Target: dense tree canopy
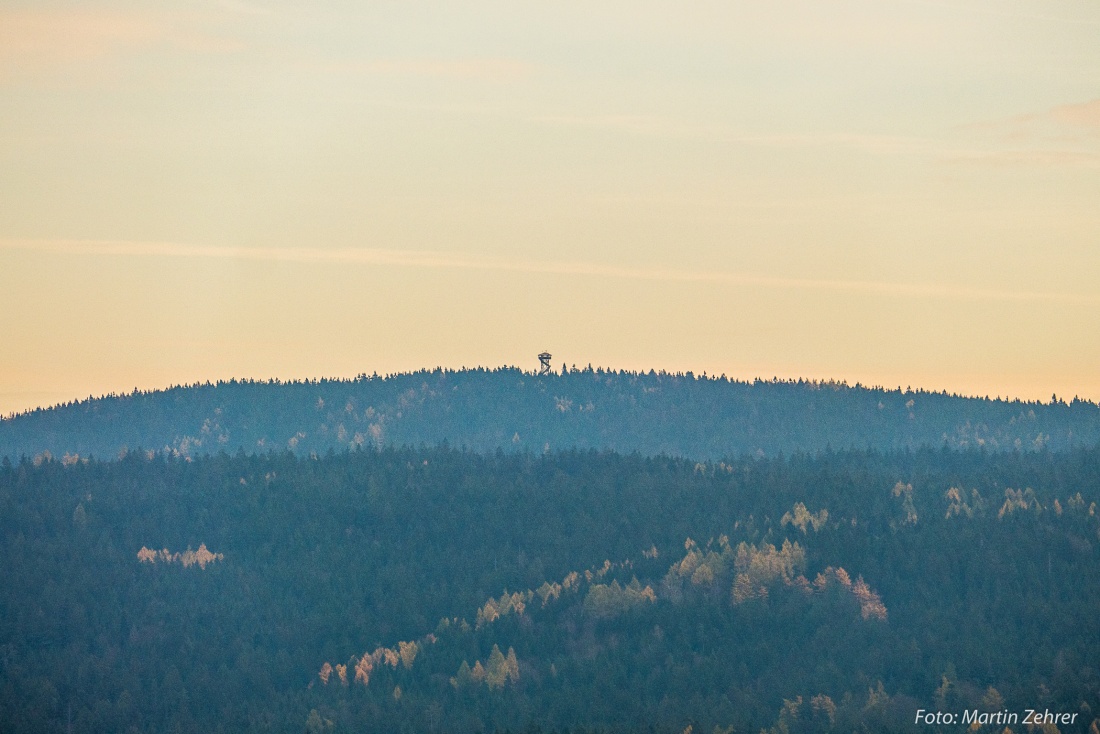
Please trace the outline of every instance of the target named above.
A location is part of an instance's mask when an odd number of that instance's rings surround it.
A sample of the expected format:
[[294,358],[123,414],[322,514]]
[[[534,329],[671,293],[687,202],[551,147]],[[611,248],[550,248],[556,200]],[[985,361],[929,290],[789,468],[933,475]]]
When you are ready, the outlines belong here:
[[744,455],[854,448],[885,451],[926,446],[1016,451],[1057,450],[1100,442],[1100,407],[1087,401],[1039,403],[971,398],[920,391],[860,387],[833,382],[779,381],[741,382],[688,374],[615,372],[589,368],[541,377],[505,367],[497,370],[425,371],[391,376],[284,383],[236,381],[85,400],[0,420],[0,456],[73,455],[109,458],[139,448],[192,456],[242,449],[249,453],[289,450],[305,454],[360,447],[450,445],[477,451],[534,452],[580,448],[676,455],[702,460]]
[[1100,605],[1100,448],[1009,453],[942,448],[892,452],[848,451],[706,462],[589,451],[481,454],[447,449],[368,449],[311,457],[288,452],[187,458],[134,452],[117,461],[26,459],[0,466],[0,717],[6,731],[476,731],[510,728],[651,728],[656,731],[832,731],[910,729],[915,710],[1043,707],[1078,713],[1083,732],[1100,711],[1100,640],[1094,620]]

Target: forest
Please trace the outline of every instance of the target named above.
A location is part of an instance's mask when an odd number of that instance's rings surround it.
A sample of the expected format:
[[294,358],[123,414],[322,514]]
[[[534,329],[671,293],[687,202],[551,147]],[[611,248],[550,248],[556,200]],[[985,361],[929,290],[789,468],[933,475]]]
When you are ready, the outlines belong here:
[[[0,717],[3,732],[418,732],[565,731],[740,732],[961,731],[965,726],[913,726],[917,710],[998,712],[1039,708],[1075,714],[1075,723],[1045,731],[1095,731],[1100,713],[1100,447],[994,451],[987,446],[837,449],[734,455],[714,460],[596,450],[474,451],[452,446],[395,447],[367,445],[339,450],[195,453],[132,450],[110,460],[44,454],[3,459],[0,469]],[[773,386],[804,397],[808,387]]]
[[93,398],[0,418],[0,456],[71,455],[109,459],[140,448],[187,457],[243,450],[248,453],[289,450],[305,455],[359,448],[447,445],[482,452],[538,453],[573,449],[594,449],[717,460],[729,457],[843,449],[912,450],[925,446],[1014,451],[1058,450],[1100,443],[1100,406],[1077,398],[1044,402],[967,397],[907,388],[888,389],[835,382],[764,380],[745,382],[693,373],[631,372],[563,366],[559,372],[540,376],[514,368],[417,371],[383,377],[362,375],[356,379],[285,382],[232,381]]

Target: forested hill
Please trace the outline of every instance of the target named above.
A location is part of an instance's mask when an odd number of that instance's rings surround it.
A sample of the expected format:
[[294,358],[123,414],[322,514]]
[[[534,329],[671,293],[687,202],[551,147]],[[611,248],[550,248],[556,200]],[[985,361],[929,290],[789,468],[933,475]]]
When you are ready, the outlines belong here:
[[227,382],[95,398],[0,419],[0,456],[73,455],[109,458],[139,448],[189,456],[243,450],[248,453],[290,450],[307,454],[358,447],[443,444],[475,450],[539,452],[577,447],[684,456],[699,459],[849,448],[891,450],[924,446],[1002,450],[1063,449],[1100,442],[1100,408],[1088,401],[1034,403],[803,381],[738,381],[687,374],[618,372],[587,368],[539,377],[510,367],[492,370],[424,371],[384,377],[296,382]]
[[741,733],[961,732],[966,726],[913,726],[919,710],[1020,717],[980,732],[1036,732],[1023,721],[1028,707],[1073,718],[1041,732],[1092,733],[1100,726],[1100,514],[1100,447],[1060,453],[927,450],[886,454],[859,451],[711,462],[587,452],[479,455],[445,448],[359,451],[314,459],[287,453],[184,459],[133,452],[117,462],[0,461],[0,731],[9,734],[220,732],[482,734],[493,732]]

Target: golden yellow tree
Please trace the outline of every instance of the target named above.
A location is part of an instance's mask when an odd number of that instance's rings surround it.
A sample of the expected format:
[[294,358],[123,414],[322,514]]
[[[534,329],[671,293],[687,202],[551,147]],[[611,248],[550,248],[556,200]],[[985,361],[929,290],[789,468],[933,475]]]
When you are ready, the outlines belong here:
[[355,665],[355,676],[354,680],[357,682],[362,682],[365,687],[369,684],[370,676],[373,669],[373,663],[372,658],[369,654],[364,654]]
[[407,642],[402,641],[398,643],[400,659],[405,669],[410,669],[420,649],[418,644],[415,641]]
[[489,599],[478,611],[476,621],[476,628],[480,628],[495,621],[499,618],[500,614],[495,599]]
[[507,662],[498,645],[494,644],[491,652],[486,664],[486,671],[485,682],[491,688],[502,688],[507,681],[509,672]]

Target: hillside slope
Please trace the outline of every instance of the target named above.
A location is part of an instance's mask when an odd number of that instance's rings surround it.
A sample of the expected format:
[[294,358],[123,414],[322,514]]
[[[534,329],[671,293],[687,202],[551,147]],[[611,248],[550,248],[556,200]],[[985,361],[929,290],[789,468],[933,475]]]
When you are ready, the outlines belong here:
[[286,383],[231,382],[105,397],[39,410],[0,420],[0,456],[32,456],[44,452],[108,458],[139,448],[189,456],[227,452],[264,453],[289,449],[306,454],[361,447],[437,445],[443,443],[480,452],[496,450],[530,452],[576,448],[592,448],[708,459],[846,448],[892,450],[925,446],[998,450],[1061,449],[1100,442],[1100,408],[1087,401],[1036,403],[970,398],[919,391],[888,390],[833,383],[758,381],[753,383],[669,373],[633,373],[586,369],[539,377],[510,367],[495,370],[427,371],[390,376]]
[[136,455],[112,462],[0,462],[0,729],[6,732],[168,732],[179,731],[486,732],[540,724],[550,730],[684,731],[795,732],[910,731],[916,710],[1023,712],[1027,706],[1078,715],[1070,731],[1087,731],[1100,710],[1100,641],[1094,621],[1100,604],[1100,448],[1057,454],[935,450],[881,454],[854,452],[711,463],[588,452],[485,456],[445,449],[361,451],[314,460],[289,454],[182,459]]

